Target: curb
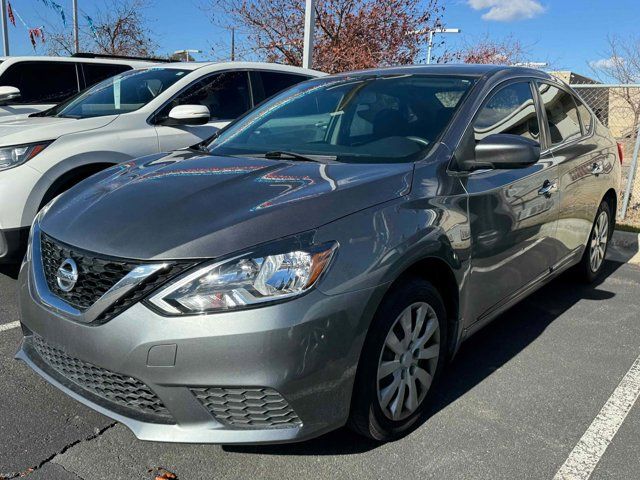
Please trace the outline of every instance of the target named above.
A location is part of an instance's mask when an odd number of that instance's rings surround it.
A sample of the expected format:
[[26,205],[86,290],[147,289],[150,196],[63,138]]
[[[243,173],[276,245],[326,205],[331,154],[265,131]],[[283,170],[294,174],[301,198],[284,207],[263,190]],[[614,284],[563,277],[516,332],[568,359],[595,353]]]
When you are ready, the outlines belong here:
[[637,233],[615,230],[611,240],[608,253],[608,257],[610,260],[640,265],[640,233]]

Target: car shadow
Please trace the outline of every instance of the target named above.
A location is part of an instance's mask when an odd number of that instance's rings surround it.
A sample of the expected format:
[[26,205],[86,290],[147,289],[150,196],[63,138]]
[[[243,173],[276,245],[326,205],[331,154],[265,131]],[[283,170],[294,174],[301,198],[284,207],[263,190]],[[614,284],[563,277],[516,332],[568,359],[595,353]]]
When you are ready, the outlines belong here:
[[0,275],[4,275],[9,277],[13,279],[17,279],[18,277],[20,266],[19,264],[0,264]]
[[[603,268],[603,273],[595,283],[590,285],[577,283],[570,272],[562,275],[558,278],[503,314],[464,343],[452,363],[448,366],[437,391],[432,399],[427,419],[459,398],[510,360],[530,344],[557,318],[582,299],[599,300],[607,300],[614,297],[616,293],[599,288],[603,282],[624,264],[607,261]],[[381,444],[356,435],[345,427],[317,438],[297,444],[248,446],[244,445],[231,445],[223,446],[224,450],[230,452],[278,455],[345,455],[365,452],[375,448]]]

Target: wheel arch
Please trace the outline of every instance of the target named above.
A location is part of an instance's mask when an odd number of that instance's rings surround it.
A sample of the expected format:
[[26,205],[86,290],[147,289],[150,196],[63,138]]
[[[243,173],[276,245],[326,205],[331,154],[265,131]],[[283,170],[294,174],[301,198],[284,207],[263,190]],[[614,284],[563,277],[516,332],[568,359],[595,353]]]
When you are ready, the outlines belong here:
[[447,315],[448,345],[447,344],[449,357],[453,355],[458,345],[459,340],[460,312],[460,288],[454,270],[449,263],[440,257],[432,256],[427,256],[416,261],[405,268],[389,286],[385,294],[386,295],[395,287],[411,278],[419,278],[427,281],[433,285],[440,295],[443,301]]
[[612,217],[611,222],[611,229],[612,233],[615,226],[616,219],[618,210],[618,196],[616,192],[612,187],[605,194],[602,201],[607,201],[611,208],[611,213]]
[[39,203],[39,209],[40,209],[56,196],[72,187],[83,180],[116,164],[112,162],[97,162],[78,166],[66,171],[52,182],[44,194]]

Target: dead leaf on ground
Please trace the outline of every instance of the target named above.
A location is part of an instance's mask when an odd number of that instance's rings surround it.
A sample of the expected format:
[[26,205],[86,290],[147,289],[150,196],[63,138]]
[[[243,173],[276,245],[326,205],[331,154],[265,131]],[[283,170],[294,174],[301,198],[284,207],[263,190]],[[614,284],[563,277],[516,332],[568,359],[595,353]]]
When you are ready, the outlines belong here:
[[152,468],[148,470],[150,473],[155,472],[155,475],[154,480],[177,480],[177,475],[161,467],[155,467],[157,468]]

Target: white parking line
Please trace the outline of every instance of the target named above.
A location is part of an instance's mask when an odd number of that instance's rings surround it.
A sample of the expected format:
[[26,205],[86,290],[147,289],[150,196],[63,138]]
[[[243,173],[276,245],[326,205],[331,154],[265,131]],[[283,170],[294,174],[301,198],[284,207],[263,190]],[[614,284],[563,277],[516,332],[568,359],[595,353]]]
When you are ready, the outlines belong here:
[[555,475],[553,480],[587,480],[591,475],[631,409],[640,395],[640,356],[634,363],[573,450],[565,462]]
[[20,322],[18,321],[13,322],[4,324],[0,324],[0,332],[3,332],[11,329],[16,328],[20,326]]

